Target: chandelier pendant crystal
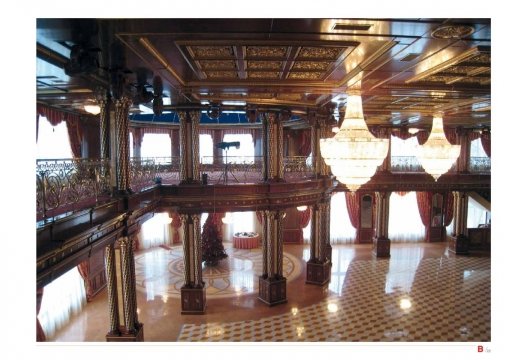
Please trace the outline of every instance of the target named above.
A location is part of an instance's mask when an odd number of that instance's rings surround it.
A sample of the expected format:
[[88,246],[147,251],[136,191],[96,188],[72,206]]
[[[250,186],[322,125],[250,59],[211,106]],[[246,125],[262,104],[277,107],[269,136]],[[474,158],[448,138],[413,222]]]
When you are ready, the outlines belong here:
[[389,147],[389,139],[379,139],[372,135],[369,130],[363,116],[362,99],[359,91],[348,93],[345,117],[339,130],[334,137],[325,139],[320,139],[320,151],[325,163],[331,167],[331,171],[341,183],[345,184],[350,191],[355,191],[361,186],[370,180],[372,176],[376,173],[377,167],[381,165],[387,155]]
[[417,152],[417,158],[426,172],[433,176],[436,182],[439,177],[448,171],[459,156],[460,152],[460,145],[451,145],[446,138],[443,128],[443,121],[442,114],[435,114],[433,118],[433,123],[431,132],[425,144],[418,147]]

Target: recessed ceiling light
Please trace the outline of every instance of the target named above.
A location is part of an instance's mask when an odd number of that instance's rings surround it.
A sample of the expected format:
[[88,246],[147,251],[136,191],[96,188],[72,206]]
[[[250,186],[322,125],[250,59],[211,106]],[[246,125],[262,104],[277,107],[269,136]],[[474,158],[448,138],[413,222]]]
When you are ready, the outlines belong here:
[[349,24],[341,23],[337,23],[333,26],[332,30],[341,30],[345,31],[347,30],[368,31],[372,26],[372,24]]

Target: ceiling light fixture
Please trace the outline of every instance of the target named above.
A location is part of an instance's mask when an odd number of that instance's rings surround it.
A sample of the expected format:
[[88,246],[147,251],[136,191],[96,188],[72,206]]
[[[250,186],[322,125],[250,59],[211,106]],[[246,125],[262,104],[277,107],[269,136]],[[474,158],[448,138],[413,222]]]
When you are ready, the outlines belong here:
[[344,120],[338,132],[334,137],[326,139],[320,139],[320,148],[321,154],[326,164],[330,166],[332,172],[340,182],[346,185],[350,191],[355,191],[361,186],[370,180],[375,173],[378,166],[381,165],[388,153],[389,143],[389,139],[379,139],[371,134],[364,119],[362,105],[362,99],[359,91],[350,91],[348,95]]
[[305,211],[307,210],[307,206],[305,205],[301,206],[297,206],[297,210],[303,212],[301,211]]
[[422,145],[418,146],[417,151],[417,157],[426,172],[431,175],[432,175],[436,182],[439,177],[448,171],[459,156],[460,152],[460,145],[451,145],[445,136],[443,128],[443,115],[440,113],[436,113],[433,118],[433,123],[431,132],[426,142]]
[[84,105],[84,109],[85,111],[94,115],[98,115],[100,112],[100,106],[98,105]]

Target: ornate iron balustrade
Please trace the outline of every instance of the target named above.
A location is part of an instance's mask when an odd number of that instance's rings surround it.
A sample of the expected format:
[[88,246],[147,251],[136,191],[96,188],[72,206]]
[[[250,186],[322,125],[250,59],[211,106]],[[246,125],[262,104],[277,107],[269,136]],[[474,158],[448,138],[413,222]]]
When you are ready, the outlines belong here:
[[404,172],[423,173],[425,172],[417,157],[413,156],[391,156],[391,172]]
[[156,183],[171,184],[177,184],[180,180],[180,157],[176,156],[170,157],[162,157],[140,158],[131,157],[131,172],[132,176],[131,181],[131,185],[135,185],[138,190]]
[[295,179],[312,176],[313,174],[313,166],[312,162],[311,157],[301,156],[291,156],[283,158],[283,162],[284,170],[284,175],[285,179]]
[[[420,163],[417,157],[413,156],[391,156],[391,172],[397,173],[398,172],[421,173],[425,173],[424,169]],[[455,173],[457,169],[457,163],[455,162],[452,166],[447,173]]]
[[229,182],[236,183],[244,183],[257,182],[262,180],[262,162],[263,158],[260,156],[229,156],[227,157],[219,158],[223,162],[214,161],[213,157],[202,157],[200,160],[200,174],[207,174],[208,181],[212,183],[225,183]]
[[144,188],[154,185],[156,181],[156,163],[154,158],[141,158],[131,157],[130,160],[129,174],[130,178],[130,184],[131,188],[134,192],[138,192]]
[[110,186],[110,167],[109,160],[83,159],[40,159],[36,161],[36,211],[38,220],[46,219],[49,217],[55,216],[65,212],[75,211],[97,203],[100,197],[109,196]]
[[470,157],[469,167],[469,171],[473,173],[490,173],[491,171],[491,158],[487,157]]

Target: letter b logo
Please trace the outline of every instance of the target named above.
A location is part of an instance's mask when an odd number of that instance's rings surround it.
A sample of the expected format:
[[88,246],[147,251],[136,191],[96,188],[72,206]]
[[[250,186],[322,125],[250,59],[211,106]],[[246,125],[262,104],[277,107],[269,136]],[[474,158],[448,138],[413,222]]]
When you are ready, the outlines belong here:
[[481,345],[479,345],[477,350],[479,353],[483,352],[483,346]]

